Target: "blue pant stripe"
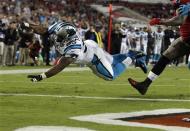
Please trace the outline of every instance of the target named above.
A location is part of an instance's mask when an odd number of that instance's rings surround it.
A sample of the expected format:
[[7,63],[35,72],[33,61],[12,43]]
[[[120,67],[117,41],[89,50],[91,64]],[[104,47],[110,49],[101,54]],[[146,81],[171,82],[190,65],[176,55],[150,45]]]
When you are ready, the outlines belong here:
[[113,77],[110,72],[109,72],[98,58],[95,54],[94,57],[92,61],[92,64],[96,66],[97,71],[102,75],[109,78],[113,79]]

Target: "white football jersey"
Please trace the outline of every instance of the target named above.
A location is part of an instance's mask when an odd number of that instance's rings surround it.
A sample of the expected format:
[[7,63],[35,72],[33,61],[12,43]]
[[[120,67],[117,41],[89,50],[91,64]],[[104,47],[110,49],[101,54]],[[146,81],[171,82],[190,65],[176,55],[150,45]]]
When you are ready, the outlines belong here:
[[155,46],[157,44],[161,45],[164,35],[164,32],[155,32],[154,34],[155,42]]
[[141,33],[139,32],[135,32],[134,35],[135,37],[136,49],[134,50],[139,51],[141,50],[141,43],[140,38],[141,40]]
[[92,40],[86,40],[84,41],[80,40],[76,40],[76,41],[63,48],[59,49],[58,49],[61,54],[66,57],[71,57],[76,59],[76,63],[79,63],[86,64],[92,69],[93,73],[100,77],[104,79],[109,80],[109,77],[106,77],[105,74],[101,74],[100,72],[102,72],[98,70],[96,62],[101,63],[105,69],[109,72],[110,76],[112,76],[114,75],[112,67],[113,59],[113,58],[109,53],[105,52],[102,48],[98,47],[98,44]]
[[72,31],[72,34],[75,29],[73,26],[68,23],[60,22],[62,23],[57,23],[50,27],[48,31],[49,31],[50,36],[52,35],[54,42],[55,47],[57,51],[65,57],[74,58],[78,64],[79,63],[86,64],[92,69],[93,73],[102,78],[108,80],[112,80],[125,70],[128,63],[129,61],[131,64],[132,60],[125,54],[121,55],[118,55],[114,57],[102,49],[103,48],[98,47],[98,45],[95,41],[91,40],[87,40],[83,41],[81,37],[78,35],[77,31],[73,33],[75,34],[70,36],[68,40],[60,43],[56,41],[56,31],[58,31],[62,28],[63,28],[69,31]]
[[143,45],[147,45],[148,41],[148,33],[143,31],[141,32],[142,42]]
[[164,35],[164,32],[155,32],[154,36],[155,34],[154,38],[155,36],[155,43],[154,50],[154,54],[159,54],[160,56],[161,53],[162,43]]

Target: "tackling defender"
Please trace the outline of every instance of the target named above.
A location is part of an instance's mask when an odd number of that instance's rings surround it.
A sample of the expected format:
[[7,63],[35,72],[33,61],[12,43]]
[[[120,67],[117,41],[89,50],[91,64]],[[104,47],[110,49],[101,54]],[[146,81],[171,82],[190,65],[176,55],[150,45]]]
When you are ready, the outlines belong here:
[[71,24],[66,22],[57,22],[52,25],[48,28],[44,28],[44,27],[32,24],[24,23],[27,25],[32,28],[35,32],[41,34],[48,33],[50,39],[53,44],[58,52],[62,55],[58,62],[58,64],[54,66],[46,72],[43,73],[39,75],[28,75],[28,78],[31,78],[31,81],[35,82],[43,80],[43,79],[51,77],[55,75],[61,71],[71,63],[76,62],[86,64],[91,68],[94,74],[106,80],[113,80],[117,77],[123,72],[127,69],[128,65],[132,63],[132,60],[136,59],[136,64],[145,72],[147,71],[146,64],[145,66],[145,61],[140,57],[144,56],[144,54],[140,52],[134,51],[130,51],[126,54],[121,54],[113,55],[113,56],[106,52],[101,48],[99,48],[97,43],[91,40],[82,41],[82,40],[78,34],[75,27]]
[[[180,8],[178,10],[179,14],[183,16],[187,16],[190,15],[190,1],[188,4],[184,5],[180,5]],[[189,54],[188,63],[188,67],[190,70],[190,56]]]
[[[151,84],[162,72],[165,69],[166,65],[170,63],[170,61],[174,60],[176,58],[181,57],[188,53],[190,53],[190,16],[188,15],[184,15],[185,13],[183,15],[183,11],[187,11],[179,8],[177,14],[173,18],[166,20],[161,19],[157,18],[153,18],[150,22],[150,25],[165,25],[176,26],[180,25],[180,38],[179,38],[172,42],[171,46],[165,51],[161,57],[158,62],[149,73],[147,77],[144,81],[140,82],[138,82],[130,78],[128,80],[131,85],[141,94],[143,95],[147,93],[148,88]],[[187,4],[190,0],[174,0],[174,1],[177,6],[185,4]]]

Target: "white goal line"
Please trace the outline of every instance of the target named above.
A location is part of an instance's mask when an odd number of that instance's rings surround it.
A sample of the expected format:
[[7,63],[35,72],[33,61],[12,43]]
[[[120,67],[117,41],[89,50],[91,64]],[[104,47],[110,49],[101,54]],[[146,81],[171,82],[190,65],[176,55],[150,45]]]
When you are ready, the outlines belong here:
[[165,102],[190,102],[190,99],[160,99],[144,98],[132,98],[126,97],[128,98],[116,97],[107,97],[91,96],[76,96],[72,95],[74,96],[70,95],[72,96],[66,95],[53,95],[37,94],[21,94],[17,93],[19,94],[15,93],[0,93],[0,96],[18,96],[33,97],[45,97],[60,98],[71,98],[84,99],[88,99],[103,100],[120,100],[135,101],[150,101]]

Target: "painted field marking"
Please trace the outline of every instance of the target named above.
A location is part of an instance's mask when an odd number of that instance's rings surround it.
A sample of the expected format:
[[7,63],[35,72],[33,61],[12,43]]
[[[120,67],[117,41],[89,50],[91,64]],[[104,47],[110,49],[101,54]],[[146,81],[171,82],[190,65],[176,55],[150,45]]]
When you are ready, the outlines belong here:
[[74,127],[60,126],[28,126],[30,127],[25,127],[14,130],[15,131],[93,131],[95,130],[91,130],[86,128]]
[[[0,74],[20,74],[35,73],[39,73],[44,72],[48,70],[47,68],[43,69],[28,69],[14,70],[0,70]],[[73,67],[71,68],[66,68],[62,71],[65,72],[81,71],[89,71],[90,69],[86,67],[81,68],[79,67]]]
[[[105,83],[107,82],[101,83],[94,83],[80,82],[76,82],[72,83],[68,82],[49,82],[41,81],[43,82],[33,83],[34,84],[41,84],[39,83],[44,84],[51,84],[66,85],[89,85],[87,84],[96,85],[104,85],[115,86],[119,85],[117,86],[128,86],[131,84],[126,83],[128,82],[124,83],[114,83],[110,82],[109,84],[109,82]],[[1,79],[0,83],[6,83],[4,82],[13,83],[31,83],[30,81],[26,82],[28,81],[2,81]],[[165,87],[166,86],[170,87],[174,87],[177,85],[166,85],[168,84],[162,85],[158,85],[155,84],[151,86],[161,87]]]
[[70,119],[81,121],[97,123],[101,124],[118,125],[123,126],[140,127],[151,128],[160,129],[168,131],[190,131],[190,128],[186,127],[174,126],[169,126],[157,124],[150,124],[137,122],[133,122],[120,120],[118,119],[125,118],[138,117],[150,115],[161,115],[170,114],[181,113],[185,113],[190,112],[190,109],[158,109],[160,110],[146,111],[133,112],[127,113],[126,112],[120,113],[108,113],[92,115],[87,115],[71,117]]
[[52,95],[36,94],[21,94],[17,93],[19,94],[15,93],[0,93],[0,96],[17,96],[32,97],[45,97],[60,98],[71,98],[84,99],[88,99],[103,100],[120,100],[135,101],[151,101],[166,102],[190,102],[190,100],[186,99],[157,99],[141,98],[129,98],[113,97],[107,97],[91,96],[76,96],[72,95],[74,96],[70,95],[72,96],[66,95]]

